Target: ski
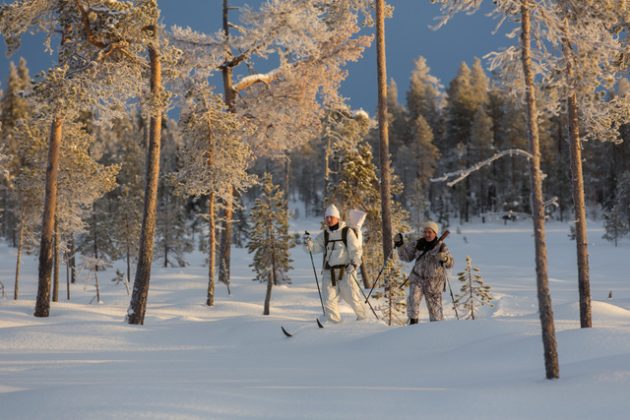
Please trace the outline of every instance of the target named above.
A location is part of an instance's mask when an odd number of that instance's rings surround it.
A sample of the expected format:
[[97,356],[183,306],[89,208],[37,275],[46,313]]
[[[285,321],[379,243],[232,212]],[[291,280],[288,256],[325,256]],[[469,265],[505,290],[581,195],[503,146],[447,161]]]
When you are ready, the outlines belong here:
[[[296,333],[290,333],[290,332],[286,330],[284,326],[281,326],[281,329],[285,336],[288,337],[294,337],[292,336]],[[324,325],[320,322],[318,318],[316,318],[316,322],[318,326],[320,329],[324,328]],[[301,327],[300,329],[302,329]]]

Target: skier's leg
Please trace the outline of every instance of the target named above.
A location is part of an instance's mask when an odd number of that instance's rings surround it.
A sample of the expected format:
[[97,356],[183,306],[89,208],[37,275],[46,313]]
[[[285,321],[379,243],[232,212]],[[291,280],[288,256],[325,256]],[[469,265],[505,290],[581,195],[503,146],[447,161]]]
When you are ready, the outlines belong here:
[[339,314],[337,302],[338,298],[338,280],[337,282],[337,286],[332,286],[331,274],[331,270],[324,270],[322,285],[322,293],[326,312],[326,316],[320,317],[321,322],[329,320],[336,323],[341,321],[341,318]]
[[436,321],[442,321],[444,318],[443,314],[442,301],[442,293],[426,290],[425,292],[427,308],[428,308],[430,320],[431,322]]
[[357,316],[357,320],[362,320],[366,318],[366,310],[362,296],[357,283],[356,272],[349,275],[344,275],[344,278],[339,285],[341,297],[351,306]]
[[409,319],[414,320],[419,320],[420,304],[423,295],[421,286],[414,282],[410,282],[408,299],[407,306],[407,310]]

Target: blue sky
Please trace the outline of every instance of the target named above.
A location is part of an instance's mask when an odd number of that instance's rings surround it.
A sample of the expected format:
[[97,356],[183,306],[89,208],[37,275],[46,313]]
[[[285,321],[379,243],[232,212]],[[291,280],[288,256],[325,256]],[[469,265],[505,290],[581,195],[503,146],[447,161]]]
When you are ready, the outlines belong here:
[[[386,20],[386,46],[388,66],[388,78],[393,78],[399,87],[399,100],[403,101],[413,63],[418,56],[425,56],[432,71],[445,85],[454,77],[461,62],[472,63],[473,57],[480,57],[493,50],[509,45],[509,41],[502,35],[492,35],[496,22],[480,13],[470,16],[458,16],[445,27],[437,31],[429,29],[440,9],[428,0],[390,0],[395,9],[393,18]],[[172,25],[189,26],[198,31],[214,32],[221,27],[221,16],[222,0],[161,0],[162,19],[167,28]],[[340,89],[353,108],[362,108],[374,115],[377,99],[375,49],[373,45],[360,61],[348,66],[349,76]],[[27,59],[32,75],[55,64],[56,58],[44,52],[41,37],[27,36],[21,49],[10,59],[6,57],[4,41],[0,47],[0,86],[5,86],[9,60],[18,61],[21,55]],[[258,4],[261,0],[231,0],[232,5]],[[368,33],[374,30],[369,27],[364,32]]]

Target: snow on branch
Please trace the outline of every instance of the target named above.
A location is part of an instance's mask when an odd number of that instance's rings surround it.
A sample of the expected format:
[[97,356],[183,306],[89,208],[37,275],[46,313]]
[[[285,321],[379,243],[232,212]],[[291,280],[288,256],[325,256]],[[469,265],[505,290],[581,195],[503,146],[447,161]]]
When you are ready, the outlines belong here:
[[277,78],[280,73],[279,69],[275,69],[267,73],[263,73],[250,75],[245,77],[233,86],[233,91],[239,92],[257,83],[263,83],[268,86],[273,80]]
[[[437,178],[430,179],[431,182],[440,182],[447,181],[447,186],[451,187],[463,180],[473,173],[488,165],[502,157],[507,156],[523,156],[530,160],[533,156],[528,152],[521,149],[510,149],[498,153],[487,159],[479,162],[468,168],[457,171],[447,173]],[[448,180],[455,177],[456,178],[448,182]]]

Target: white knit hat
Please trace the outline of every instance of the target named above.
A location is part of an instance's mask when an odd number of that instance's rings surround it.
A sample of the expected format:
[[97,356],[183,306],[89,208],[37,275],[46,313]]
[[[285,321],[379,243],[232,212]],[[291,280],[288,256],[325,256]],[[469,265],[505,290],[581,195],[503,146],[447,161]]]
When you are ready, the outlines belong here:
[[428,228],[434,231],[437,236],[439,233],[439,228],[438,224],[432,221],[428,221],[424,223],[423,228],[423,229]]
[[331,204],[325,211],[325,217],[329,217],[330,216],[338,218],[340,218],[340,214],[338,209],[337,208],[334,204]]

